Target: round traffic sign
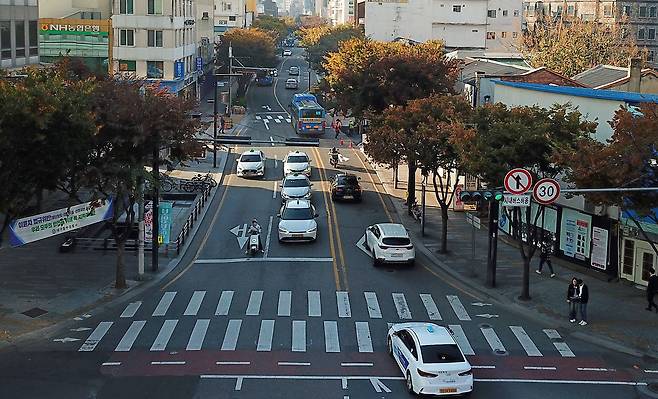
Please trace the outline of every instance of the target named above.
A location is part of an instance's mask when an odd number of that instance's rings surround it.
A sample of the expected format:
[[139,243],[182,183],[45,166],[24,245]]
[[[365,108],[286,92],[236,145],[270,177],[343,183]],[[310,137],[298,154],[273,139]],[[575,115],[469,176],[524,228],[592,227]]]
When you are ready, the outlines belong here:
[[540,180],[539,180],[533,189],[533,198],[540,204],[544,205],[548,205],[556,201],[560,194],[560,187],[559,183],[555,180],[550,178],[545,178]]
[[530,172],[524,169],[520,168],[516,168],[509,171],[506,175],[504,179],[504,184],[505,188],[509,193],[517,195],[523,194],[531,188],[532,184],[532,176]]

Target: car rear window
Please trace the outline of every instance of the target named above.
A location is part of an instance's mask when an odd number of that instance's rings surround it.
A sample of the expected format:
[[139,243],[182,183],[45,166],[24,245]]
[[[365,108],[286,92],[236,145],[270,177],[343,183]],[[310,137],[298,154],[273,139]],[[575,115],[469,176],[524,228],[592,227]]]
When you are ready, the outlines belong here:
[[306,179],[285,179],[284,183],[284,187],[305,187],[309,186],[309,181]]
[[304,163],[308,162],[308,158],[305,156],[289,156],[288,158],[288,162],[291,163]]
[[358,179],[354,176],[343,176],[338,178],[338,182],[339,184],[355,186],[358,185]]
[[450,363],[463,362],[464,359],[457,345],[455,344],[446,344],[444,345],[431,345],[421,346],[421,350],[422,358],[424,363]]
[[260,156],[258,155],[242,155],[240,161],[243,162],[260,162],[261,160]]
[[308,208],[285,208],[281,216],[281,220],[306,220],[313,219],[314,217],[312,209]]
[[410,244],[411,243],[409,238],[405,237],[386,237],[382,239],[382,243],[386,245],[395,246],[406,246]]

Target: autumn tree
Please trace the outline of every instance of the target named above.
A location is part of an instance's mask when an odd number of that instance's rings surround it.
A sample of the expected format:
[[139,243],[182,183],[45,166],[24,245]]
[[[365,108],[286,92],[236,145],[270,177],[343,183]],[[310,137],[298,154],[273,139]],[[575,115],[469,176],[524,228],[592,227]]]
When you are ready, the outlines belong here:
[[[579,140],[594,132],[596,127],[595,123],[584,121],[579,112],[562,105],[556,105],[548,109],[536,107],[519,107],[509,108],[503,104],[499,103],[494,105],[486,105],[475,110],[472,121],[475,129],[458,131],[453,140],[465,172],[478,177],[490,188],[501,187],[506,173],[513,168],[525,168],[533,174],[535,179],[547,177],[555,177],[564,171],[564,165],[556,162],[560,153],[574,148]],[[517,241],[524,266],[521,299],[530,299],[529,290],[529,277],[530,263],[540,242],[542,230],[536,225],[544,210],[543,206],[534,215],[530,207],[503,208],[508,219],[512,221],[513,235]]]
[[355,38],[364,38],[364,33],[361,29],[349,24],[336,25],[338,26],[312,28],[308,30],[309,34],[304,37],[303,41],[306,47],[307,53],[307,59],[310,63],[313,69],[323,74],[326,73],[323,64],[327,55],[334,52],[338,51],[340,45],[343,41]]
[[293,27],[287,21],[282,18],[278,18],[273,16],[265,15],[259,15],[254,21],[251,28],[256,28],[270,33],[275,43],[278,43],[286,37]]
[[622,23],[606,24],[574,18],[572,19],[543,19],[534,24],[532,28],[525,32],[520,43],[521,51],[533,67],[545,67],[569,77],[573,76],[590,68],[602,64],[621,66],[627,66],[630,57],[638,57],[646,60],[646,51],[638,48],[631,34],[627,34]]
[[253,28],[239,29],[228,30],[222,37],[221,43],[215,47],[217,56],[218,66],[224,71],[221,73],[228,73],[229,59],[228,47],[232,46],[233,57],[240,63],[245,66],[254,67],[272,67],[276,65],[277,59],[275,52],[275,40],[269,32],[261,29]]

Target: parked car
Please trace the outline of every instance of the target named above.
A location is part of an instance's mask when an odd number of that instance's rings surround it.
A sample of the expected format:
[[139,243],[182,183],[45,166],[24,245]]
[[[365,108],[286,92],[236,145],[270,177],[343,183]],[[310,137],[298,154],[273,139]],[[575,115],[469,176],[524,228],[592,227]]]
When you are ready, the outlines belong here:
[[365,246],[370,251],[373,258],[373,266],[377,266],[384,263],[405,263],[411,265],[415,264],[415,250],[413,245],[404,226],[400,224],[388,223],[382,223],[367,227],[365,233]]
[[298,89],[299,85],[297,80],[293,78],[290,78],[286,80],[285,84],[285,88],[288,89]]
[[359,179],[356,175],[344,173],[339,173],[334,176],[331,185],[331,197],[333,201],[340,199],[346,200],[350,199],[359,202],[362,200],[362,190],[359,183]]

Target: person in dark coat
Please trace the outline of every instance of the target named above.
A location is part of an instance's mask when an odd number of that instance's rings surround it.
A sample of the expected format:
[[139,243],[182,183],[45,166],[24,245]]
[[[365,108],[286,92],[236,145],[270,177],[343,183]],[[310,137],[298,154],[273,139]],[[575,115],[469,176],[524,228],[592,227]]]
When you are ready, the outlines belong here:
[[569,305],[569,321],[572,323],[576,322],[576,316],[578,300],[578,280],[574,277],[568,287],[567,296],[567,302]]
[[656,275],[655,269],[651,268],[650,271],[650,275],[648,279],[647,294],[648,307],[645,309],[650,311],[653,308],[655,308],[657,314],[658,312],[658,306],[654,301],[654,297],[658,291],[658,275]]
[[581,321],[578,323],[583,326],[588,324],[587,319],[587,306],[589,298],[589,294],[587,285],[583,281],[582,279],[578,279],[578,305]]
[[544,264],[547,264],[550,271],[550,278],[556,277],[552,266],[551,259],[551,250],[549,242],[544,242],[540,248],[540,261],[538,269],[537,268],[536,273],[541,275]]

